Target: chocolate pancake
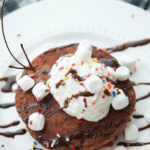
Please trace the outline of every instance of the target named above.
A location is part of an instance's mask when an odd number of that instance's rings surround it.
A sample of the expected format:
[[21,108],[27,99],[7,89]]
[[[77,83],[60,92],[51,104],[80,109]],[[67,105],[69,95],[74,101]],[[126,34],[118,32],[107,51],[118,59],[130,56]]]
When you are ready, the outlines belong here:
[[[52,95],[50,94],[41,101],[38,103],[31,90],[24,92],[19,88],[15,97],[17,112],[18,110],[19,115],[25,123],[28,130],[32,137],[45,147],[49,149],[64,150],[96,150],[105,146],[115,139],[122,129],[126,123],[130,121],[130,117],[134,111],[136,102],[135,97],[135,92],[129,79],[123,82],[117,80],[116,87],[124,90],[125,95],[129,98],[129,105],[124,109],[117,111],[111,107],[109,113],[107,117],[97,122],[90,122],[82,119],[80,120],[74,117],[72,117],[67,114],[62,110],[61,110],[59,105]],[[73,54],[77,49],[78,44],[73,44],[71,45],[64,46],[51,49],[40,55],[35,59],[33,60],[32,64],[36,71],[34,72],[28,70],[24,70],[23,74],[28,73],[26,74],[31,74],[35,73],[36,74],[33,78],[37,84],[39,81],[45,81],[50,78],[49,69],[55,64],[57,59],[63,54],[69,54],[69,53]],[[45,125],[43,131],[35,131],[31,130],[28,126],[28,117],[35,112],[42,113],[45,117]],[[101,60],[105,64],[110,66],[116,68],[120,66],[117,60],[108,53],[108,52],[100,50],[93,46],[93,52],[92,57],[96,57]],[[53,149],[51,146],[55,139],[55,143]],[[59,134],[60,138],[56,136]]]

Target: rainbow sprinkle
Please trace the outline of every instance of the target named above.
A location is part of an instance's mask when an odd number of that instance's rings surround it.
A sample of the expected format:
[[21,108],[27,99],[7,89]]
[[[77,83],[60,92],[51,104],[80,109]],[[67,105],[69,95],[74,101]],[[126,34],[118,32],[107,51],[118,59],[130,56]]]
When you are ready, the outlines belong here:
[[139,85],[139,82],[135,82],[135,85]]
[[105,97],[105,95],[103,95],[102,98],[103,100]]
[[72,54],[68,54],[68,56],[72,56]]
[[27,73],[24,73],[24,75],[27,75]]
[[102,66],[105,68],[107,68],[107,66],[105,65]]
[[116,97],[116,95],[115,91],[112,91],[113,97]]
[[77,123],[80,124],[83,122],[79,120]]
[[83,81],[86,81],[86,78],[83,78]]
[[63,79],[64,81],[68,79],[68,77],[64,77]]
[[131,15],[131,18],[135,17],[134,16],[133,12]]
[[59,141],[55,142],[54,146],[55,144],[55,146],[59,144],[58,142]]
[[116,49],[118,47],[115,46],[112,48]]
[[111,76],[111,74],[109,73],[106,74],[109,76]]
[[75,63],[73,63],[72,65],[74,68],[75,64]]
[[59,67],[59,70],[63,70],[64,69],[63,65],[60,69]]
[[17,73],[12,76],[17,76],[19,74]]
[[68,68],[69,67],[65,67],[66,71]]
[[75,148],[76,147],[72,146],[72,150],[75,150]]
[[93,68],[92,67],[92,65],[89,65],[89,69]]
[[3,108],[7,107],[5,105],[1,105],[2,109]]
[[38,98],[37,101],[40,101],[40,98]]
[[64,57],[64,54],[61,54],[61,57]]
[[42,73],[46,73],[46,70],[43,70]]
[[84,63],[84,61],[81,61],[81,65],[85,64]]
[[14,93],[16,90],[13,90]]
[[78,84],[79,82],[79,80],[77,79],[75,79]]
[[97,63],[98,62],[97,58],[93,58],[92,61],[93,62]]
[[108,89],[108,87],[104,84],[103,83],[103,88],[106,89]]
[[98,71],[98,68],[95,68],[96,71]]
[[95,105],[96,104],[95,100],[93,103],[92,101],[92,105]]
[[32,143],[32,150],[34,150],[34,143]]
[[49,86],[49,82],[47,80],[46,84],[47,88]]
[[64,119],[66,120],[67,118],[65,115]]
[[47,149],[49,147],[49,143],[47,141],[46,145]]
[[35,77],[35,74],[32,74],[28,76],[32,77],[31,78]]
[[124,47],[125,45],[125,43],[122,43],[121,46]]
[[38,142],[34,141],[34,145],[37,145],[37,143]]

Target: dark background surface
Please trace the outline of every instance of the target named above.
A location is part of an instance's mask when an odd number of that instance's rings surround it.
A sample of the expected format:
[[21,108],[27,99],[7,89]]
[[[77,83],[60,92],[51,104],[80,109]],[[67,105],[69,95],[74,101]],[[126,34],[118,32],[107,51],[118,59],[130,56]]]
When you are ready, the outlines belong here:
[[[4,15],[8,14],[15,10],[30,4],[33,3],[40,1],[42,0],[6,0],[4,10]],[[120,1],[124,1],[131,4],[139,7],[147,11],[150,11],[150,0],[122,0]],[[0,11],[1,9],[1,8],[3,0],[0,0]],[[94,0],[93,1],[94,3]]]

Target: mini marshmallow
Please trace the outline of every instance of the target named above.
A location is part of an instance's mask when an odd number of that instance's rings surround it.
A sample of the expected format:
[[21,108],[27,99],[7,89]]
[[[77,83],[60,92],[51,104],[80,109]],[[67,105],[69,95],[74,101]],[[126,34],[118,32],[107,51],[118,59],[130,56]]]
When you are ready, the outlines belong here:
[[125,140],[131,141],[139,139],[138,138],[138,127],[134,124],[131,124],[127,125],[127,126],[124,131],[125,131]]
[[117,79],[117,74],[114,70],[114,69],[108,66],[107,69],[110,74],[111,74],[110,78],[114,81],[118,80]]
[[36,100],[41,100],[50,93],[50,91],[48,87],[44,84],[42,82],[38,82],[40,83],[36,84],[32,90],[33,95],[38,99]]
[[43,130],[45,123],[45,119],[43,115],[38,113],[39,112],[34,112],[36,113],[31,114],[29,117],[28,125],[30,129],[34,131],[38,131]]
[[118,68],[117,69],[116,71],[119,82],[120,81],[124,81],[128,79],[130,75],[130,71],[127,67],[123,66]]
[[116,150],[125,150],[127,149],[123,146],[117,146],[113,149]]
[[100,91],[103,87],[103,83],[101,79],[97,76],[95,75],[91,75],[93,76],[88,77],[85,82],[85,84],[84,82],[85,86],[89,92],[94,93],[96,93]]
[[120,94],[115,96],[112,101],[112,105],[115,110],[119,110],[123,109],[128,106],[129,102],[128,98],[120,88],[119,90]]
[[136,62],[136,58],[133,56],[123,56],[120,61],[121,65],[127,67],[130,71],[131,73],[135,71],[134,70]]
[[75,53],[75,57],[80,60],[87,61],[89,60],[92,54],[92,48],[90,44],[87,40],[83,41],[79,44],[77,51]]
[[150,122],[150,110],[149,110],[145,112],[144,117],[148,122],[149,124]]
[[20,79],[17,81],[18,85],[20,86],[23,91],[27,91],[32,88],[35,84],[35,81],[27,75],[24,76]]

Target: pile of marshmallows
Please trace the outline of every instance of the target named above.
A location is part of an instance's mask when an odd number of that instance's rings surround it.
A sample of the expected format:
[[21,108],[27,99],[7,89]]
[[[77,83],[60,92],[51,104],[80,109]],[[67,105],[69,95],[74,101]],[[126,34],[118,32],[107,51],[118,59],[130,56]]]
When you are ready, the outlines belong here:
[[[31,89],[32,87],[32,92],[35,97],[36,97],[37,101],[39,101],[41,100],[50,93],[50,88],[42,82],[40,82],[35,85],[35,81],[33,80],[31,76],[25,75],[22,78],[17,81],[18,84],[24,92],[25,92]],[[112,80],[116,81],[117,79],[120,81],[124,81],[128,79],[130,75],[131,72],[133,72],[135,65],[136,60],[130,59],[131,60],[124,58],[126,59],[122,59],[122,66],[116,69],[116,71],[114,71],[111,67],[110,70],[112,75]],[[43,115],[36,112],[30,115],[28,125],[32,130],[37,131],[44,129],[45,119]],[[79,45],[75,55],[76,55],[82,59],[88,59],[85,57],[91,57],[92,53],[92,47],[87,40],[83,40]],[[128,106],[129,102],[128,97],[126,97],[124,93],[120,88],[119,90],[121,94],[113,98],[112,105],[115,110],[120,110]],[[99,89],[102,84],[101,83],[100,78],[95,75],[94,75],[90,77],[89,77],[87,81],[86,80],[85,85],[88,91],[92,93],[96,93]]]
[[[125,127],[124,131],[125,135],[125,140],[133,142],[131,141],[133,141],[137,140],[139,136],[139,133],[138,128],[135,124],[131,123],[130,123]],[[149,125],[150,123],[150,110],[149,110],[145,112],[144,117],[148,123]],[[113,149],[115,150],[125,150],[127,149],[123,146],[118,146]]]

